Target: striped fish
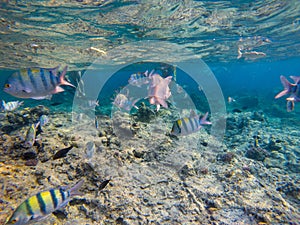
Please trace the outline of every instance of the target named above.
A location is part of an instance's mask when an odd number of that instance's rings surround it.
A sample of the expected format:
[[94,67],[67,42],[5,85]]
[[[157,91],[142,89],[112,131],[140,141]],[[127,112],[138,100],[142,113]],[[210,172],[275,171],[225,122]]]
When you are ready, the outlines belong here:
[[39,221],[44,219],[48,216],[53,212],[67,205],[72,198],[74,196],[83,194],[78,191],[84,183],[83,179],[76,184],[72,187],[60,187],[56,189],[52,189],[45,191],[39,193],[29,198],[19,205],[7,222],[6,225],[23,225],[28,224]]
[[37,128],[40,124],[40,122],[36,123],[38,124],[31,124],[28,130],[27,129],[24,145],[24,147],[28,147],[28,148],[33,146],[36,140],[36,134]]
[[51,98],[52,94],[56,94],[65,90],[59,86],[62,85],[68,85],[74,87],[76,87],[64,79],[67,69],[67,65],[64,69],[60,76],[56,75],[58,74],[59,65],[58,67],[49,69],[43,68],[34,68],[22,69],[16,72],[10,76],[4,86],[4,91],[13,96],[21,98],[43,99],[47,99]]
[[171,132],[172,135],[180,136],[181,135],[187,135],[198,131],[203,126],[200,126],[205,124],[207,125],[212,123],[208,121],[207,122],[208,111],[201,119],[200,116],[199,116],[192,112],[190,117],[181,118],[174,122]]
[[143,73],[139,72],[131,75],[128,81],[128,83],[134,86],[140,87],[145,84],[148,84],[149,82],[149,77],[151,77],[154,71],[154,70],[149,73],[151,74],[148,74],[148,69],[147,71]]
[[18,101],[14,101],[8,102],[6,103],[3,99],[2,102],[1,109],[6,112],[13,111],[15,110],[23,104],[23,100],[22,102]]

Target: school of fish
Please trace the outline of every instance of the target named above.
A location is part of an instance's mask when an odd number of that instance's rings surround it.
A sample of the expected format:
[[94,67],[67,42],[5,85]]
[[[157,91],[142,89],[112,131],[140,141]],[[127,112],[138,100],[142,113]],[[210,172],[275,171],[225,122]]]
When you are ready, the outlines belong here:
[[[15,97],[25,99],[30,98],[38,100],[45,99],[50,99],[53,94],[59,93],[65,90],[59,86],[64,85],[76,87],[64,78],[67,72],[67,65],[59,75],[59,66],[53,68],[34,68],[22,69],[14,73],[6,80],[3,91]],[[41,192],[28,198],[16,208],[12,215],[7,220],[6,225],[24,225],[40,221],[44,219],[56,210],[65,207],[74,196],[83,195],[79,191],[84,182],[82,180],[73,186],[69,187],[60,187]],[[168,109],[168,100],[172,94],[169,85],[172,80],[172,76],[163,77],[153,70],[148,74],[148,70],[145,72],[138,72],[131,75],[128,80],[128,84],[139,88],[146,86],[148,94],[144,99],[149,99],[149,103],[155,106],[158,112],[161,106]],[[184,136],[199,131],[203,125],[211,125],[212,123],[207,120],[208,116],[208,112],[201,116],[192,111],[189,117],[180,118],[174,122],[170,134],[177,136]],[[288,94],[287,103],[287,111],[290,112],[294,110],[295,102],[300,102],[300,77],[293,76],[289,77],[295,82],[291,83],[283,76],[279,76],[284,88],[285,89],[275,96],[276,99]],[[43,132],[42,128],[49,123],[49,117],[46,115],[41,115],[38,122],[30,124],[25,135],[24,143],[24,147],[30,148],[35,144],[36,138],[38,132]],[[123,93],[117,94],[113,102],[116,107],[129,111],[133,108],[140,109],[136,105],[139,99],[133,99],[130,95],[128,89]],[[88,99],[84,93],[84,84],[79,73],[79,78],[76,80],[79,91],[78,96],[86,101],[86,108],[94,108],[100,105],[98,100]],[[11,112],[16,110],[25,103],[22,101],[17,101],[5,102],[3,99],[0,106],[1,111],[6,112]],[[93,141],[86,144],[85,153],[88,159],[92,158],[95,150],[95,145]],[[253,50],[242,53],[241,50],[251,50],[252,48],[239,47],[239,57],[256,54]],[[64,155],[74,146],[71,146],[62,150]],[[228,97],[228,103],[237,102],[232,97]],[[99,125],[97,118],[94,123],[97,129]],[[104,182],[102,186],[105,187],[109,180]]]

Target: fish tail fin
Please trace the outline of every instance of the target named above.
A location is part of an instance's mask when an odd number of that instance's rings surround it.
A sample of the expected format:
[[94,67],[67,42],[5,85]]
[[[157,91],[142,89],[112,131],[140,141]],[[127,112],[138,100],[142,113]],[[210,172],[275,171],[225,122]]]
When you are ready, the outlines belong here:
[[291,80],[292,78],[293,80],[296,84],[300,82],[300,76],[290,76]]
[[69,66],[65,66],[61,75],[60,76],[60,81],[59,85],[66,85],[71,86],[75,88],[75,86],[67,81],[66,82],[65,77],[68,67]]
[[79,190],[82,186],[84,182],[84,181],[82,178],[81,180],[69,189],[70,195],[71,196],[80,196],[84,194],[79,191]]
[[202,125],[206,125],[204,124],[208,125],[213,124],[211,122],[207,121],[208,113],[208,111],[200,120],[200,124]]
[[290,93],[292,85],[285,77],[281,75],[280,78],[282,84],[284,88],[284,90],[279,93],[275,96],[275,99],[279,98],[289,93]]

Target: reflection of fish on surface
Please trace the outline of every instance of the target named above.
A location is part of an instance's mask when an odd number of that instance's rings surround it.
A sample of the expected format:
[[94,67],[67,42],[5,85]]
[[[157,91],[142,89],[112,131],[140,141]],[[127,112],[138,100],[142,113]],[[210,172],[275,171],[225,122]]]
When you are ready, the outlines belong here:
[[271,43],[271,40],[269,38],[260,36],[254,36],[252,37],[241,37],[238,42],[238,48],[242,50],[254,50],[252,49],[258,47]]
[[168,108],[168,105],[166,101],[171,95],[171,92],[169,86],[168,86],[172,79],[172,76],[169,76],[165,78],[163,78],[158,74],[153,74],[150,78],[151,81],[149,86],[148,95],[149,100],[150,104],[156,105],[157,109],[157,112],[160,108],[160,104],[161,105],[165,108]]
[[287,103],[287,111],[290,112],[294,110],[294,103],[296,102],[300,102],[300,76],[290,76],[290,77],[295,83],[293,84],[288,81],[284,76],[280,76],[280,79],[282,84],[284,88],[284,90],[279,93],[275,96],[275,99],[279,98],[285,95],[290,95],[287,99],[286,97]]
[[244,58],[246,60],[255,60],[261,58],[266,57],[266,54],[264,52],[250,51],[242,51],[239,47],[238,50],[238,54],[237,59]]
[[54,189],[49,189],[51,190],[41,192],[35,195],[30,197],[20,204],[9,219],[6,225],[23,225],[32,223],[40,221],[47,217],[53,212],[57,210],[66,206],[71,199],[75,196],[82,195],[79,191],[84,182],[82,179],[78,183],[71,187],[61,187]]
[[24,102],[23,101],[19,102],[21,101],[15,101],[7,102],[7,103],[3,100],[2,99],[2,103],[0,107],[2,111],[8,112],[13,111],[20,107]]
[[43,68],[34,68],[22,69],[16,72],[10,76],[7,80],[4,87],[4,91],[16,97],[22,98],[43,99],[50,99],[52,95],[63,91],[65,90],[59,86],[62,85],[66,85],[70,86],[75,87],[74,85],[66,81],[64,78],[67,71],[67,65],[64,69],[60,76],[57,75],[59,67],[49,69]]
[[202,117],[201,118],[198,114],[197,116],[194,111],[192,111],[190,117],[181,118],[174,122],[171,132],[171,134],[178,136],[183,135],[181,136],[186,135],[196,132],[200,130],[202,126],[200,125],[209,125],[212,123],[208,121],[207,122],[208,112]]

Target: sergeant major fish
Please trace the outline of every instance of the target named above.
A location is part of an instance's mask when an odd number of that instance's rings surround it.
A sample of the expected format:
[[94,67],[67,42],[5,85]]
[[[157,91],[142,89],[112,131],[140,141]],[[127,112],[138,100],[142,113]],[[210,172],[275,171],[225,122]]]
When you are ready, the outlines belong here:
[[32,147],[34,145],[36,138],[36,134],[37,128],[40,124],[40,122],[39,122],[35,125],[36,124],[31,124],[31,125],[27,131],[24,145],[26,146],[24,147]]
[[172,135],[181,136],[190,134],[196,132],[201,129],[202,126],[200,125],[209,125],[212,123],[208,121],[207,120],[208,112],[201,118],[192,111],[190,117],[181,118],[174,122],[171,132]]
[[128,83],[134,86],[140,87],[144,84],[148,84],[149,82],[149,77],[152,75],[153,71],[149,74],[148,73],[148,69],[146,72],[142,73],[139,72],[131,75],[128,81]]
[[14,111],[15,110],[23,104],[23,101],[19,102],[21,101],[14,101],[8,102],[6,103],[3,99],[2,102],[1,109],[6,112],[10,111]]
[[82,195],[79,190],[83,184],[83,179],[76,184],[72,187],[61,187],[41,192],[35,195],[30,197],[19,205],[7,222],[6,225],[24,225],[43,220],[53,212],[63,207],[65,207],[72,198],[73,197],[78,195]]
[[67,65],[64,69],[60,76],[57,75],[59,67],[60,66],[48,69],[44,68],[34,68],[22,69],[16,72],[10,76],[4,86],[4,91],[13,96],[21,98],[43,99],[47,99],[51,98],[52,94],[56,94],[65,90],[59,86],[62,85],[66,85],[70,86],[75,87],[74,85],[66,81],[64,78],[67,71]]

